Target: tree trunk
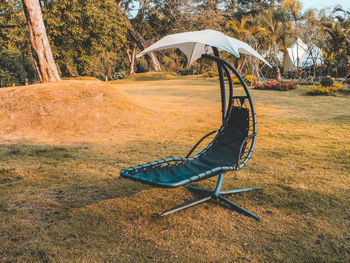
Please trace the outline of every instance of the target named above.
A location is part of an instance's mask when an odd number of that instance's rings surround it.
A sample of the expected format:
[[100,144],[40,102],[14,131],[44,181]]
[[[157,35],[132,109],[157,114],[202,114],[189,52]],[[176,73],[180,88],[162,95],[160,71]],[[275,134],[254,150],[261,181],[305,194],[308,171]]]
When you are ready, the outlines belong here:
[[130,67],[130,74],[134,74],[135,73],[134,68],[135,61],[136,49],[136,44],[135,42],[133,47],[132,54],[131,58],[132,56]]
[[276,73],[277,75],[277,81],[280,82],[281,82],[281,76],[280,69],[277,65]]
[[52,52],[47,36],[44,24],[40,5],[39,0],[22,0],[23,4],[24,11],[27,21],[27,25],[29,30],[31,45],[32,54],[34,59],[36,69],[40,82],[54,82],[60,80],[56,65],[53,57]]
[[121,8],[121,7],[123,0],[116,0],[116,2],[119,8]]
[[277,81],[281,82],[281,75],[279,67],[278,52],[278,48],[276,42],[274,42],[275,57],[276,71],[276,75]]
[[[131,37],[140,49],[143,50],[148,47],[148,45],[144,38],[142,36],[137,30],[133,28],[131,24],[129,24],[127,28],[129,33]],[[160,63],[159,62],[157,58],[153,52],[150,52],[145,55],[146,60],[148,64],[148,70],[151,71],[161,71]]]
[[127,50],[127,54],[130,66],[130,70],[129,74],[131,75],[135,73],[134,68],[135,55],[136,49],[136,42],[135,44],[134,42],[133,47],[131,54],[130,53],[130,48],[128,45]]

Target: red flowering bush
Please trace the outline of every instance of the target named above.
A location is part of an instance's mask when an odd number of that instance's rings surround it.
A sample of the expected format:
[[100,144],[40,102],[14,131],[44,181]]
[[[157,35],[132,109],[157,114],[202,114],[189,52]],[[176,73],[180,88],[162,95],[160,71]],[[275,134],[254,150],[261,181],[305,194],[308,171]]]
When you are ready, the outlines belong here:
[[272,80],[261,84],[257,84],[254,88],[260,90],[274,90],[285,91],[298,88],[296,83],[292,81],[285,82],[281,82],[274,80]]

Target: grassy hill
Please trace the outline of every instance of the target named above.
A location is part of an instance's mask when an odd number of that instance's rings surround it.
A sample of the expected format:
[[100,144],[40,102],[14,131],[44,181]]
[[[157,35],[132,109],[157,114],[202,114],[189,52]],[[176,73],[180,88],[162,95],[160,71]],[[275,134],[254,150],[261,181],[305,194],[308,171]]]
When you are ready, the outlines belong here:
[[84,80],[65,80],[55,83],[41,84],[19,87],[4,88],[0,90],[0,134],[3,138],[50,139],[54,141],[90,140],[93,138],[105,139],[109,139],[115,136],[122,136],[119,132],[131,126],[135,126],[135,121],[150,113],[151,112],[127,95],[111,85],[95,79],[86,79]]

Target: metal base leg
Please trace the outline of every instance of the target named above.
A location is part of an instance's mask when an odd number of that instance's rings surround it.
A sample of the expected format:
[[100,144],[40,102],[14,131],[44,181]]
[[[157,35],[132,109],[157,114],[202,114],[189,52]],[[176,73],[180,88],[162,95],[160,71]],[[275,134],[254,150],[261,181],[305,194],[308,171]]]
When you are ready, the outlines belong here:
[[218,198],[225,202],[227,204],[233,207],[240,212],[241,212],[247,215],[252,217],[258,221],[261,219],[261,218],[253,214],[248,211],[237,205],[220,195],[219,194]]
[[265,186],[259,186],[261,187],[256,187],[241,189],[237,189],[225,191],[220,191],[219,193],[220,195],[231,194],[242,192],[258,189],[263,189],[267,187]]
[[191,203],[184,204],[180,206],[173,208],[169,210],[167,210],[159,214],[162,216],[172,213],[177,211],[182,210],[200,203],[210,200],[212,197],[211,195],[204,198],[195,201],[189,202]]
[[200,188],[195,186],[190,186],[192,185],[185,186],[187,189],[196,191],[202,193],[208,194],[209,193],[210,195],[198,200],[185,204],[182,205],[160,213],[161,216],[163,216],[183,209],[199,204],[214,198],[214,199],[219,198],[217,199],[221,200],[236,210],[245,214],[246,215],[250,216],[259,221],[261,218],[251,213],[243,208],[239,206],[227,199],[223,197],[223,195],[243,192],[258,189],[262,189],[266,187],[264,186],[256,187],[240,189],[237,189],[225,191],[220,191],[222,185],[223,179],[223,174],[220,174],[218,180],[217,185],[214,191],[209,190]]

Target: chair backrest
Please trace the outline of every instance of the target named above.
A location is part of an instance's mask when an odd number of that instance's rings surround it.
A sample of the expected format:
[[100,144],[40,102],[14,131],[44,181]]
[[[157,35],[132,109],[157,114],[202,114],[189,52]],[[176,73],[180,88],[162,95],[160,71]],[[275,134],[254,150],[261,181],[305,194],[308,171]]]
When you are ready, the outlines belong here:
[[[233,66],[216,56],[204,55],[203,57],[208,58],[217,62],[219,68],[222,67],[220,71],[226,75],[229,87],[229,100],[222,125],[217,134],[210,144],[202,151],[193,158],[200,158],[206,161],[222,165],[219,166],[235,166],[235,169],[240,169],[245,165],[252,155],[255,144],[255,134],[257,134],[256,129],[256,122],[254,106],[248,87],[241,76]],[[245,96],[233,96],[233,92],[232,81],[230,71],[235,74],[240,81],[245,93]],[[220,81],[221,90],[225,89],[225,83]],[[222,96],[222,100],[226,100],[226,98]],[[225,92],[220,94],[225,96]],[[223,75],[219,77],[223,79]]]
[[216,166],[234,166],[238,164],[239,156],[241,149],[242,144],[248,135],[249,123],[249,112],[246,108],[238,107],[233,107],[231,111],[227,122],[218,133],[218,134],[207,148],[199,154],[198,158],[210,162]]

